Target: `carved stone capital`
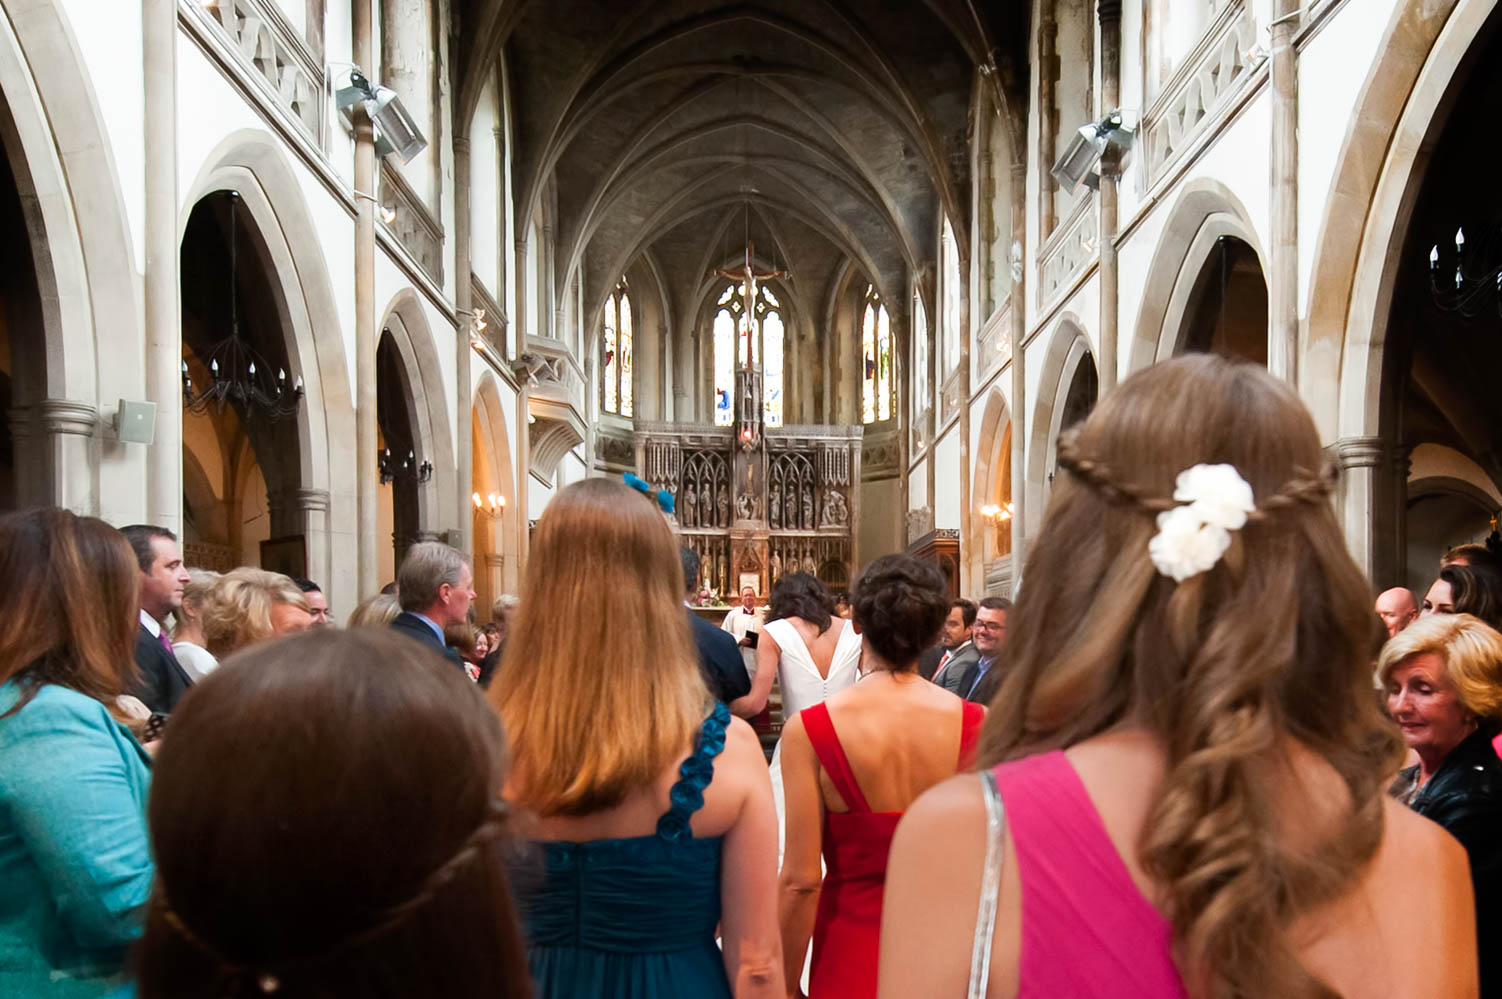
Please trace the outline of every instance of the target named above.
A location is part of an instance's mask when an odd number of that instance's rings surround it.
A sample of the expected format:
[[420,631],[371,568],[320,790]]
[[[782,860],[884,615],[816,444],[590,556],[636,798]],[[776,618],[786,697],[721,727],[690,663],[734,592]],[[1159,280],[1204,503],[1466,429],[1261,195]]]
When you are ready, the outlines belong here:
[[1386,451],[1386,444],[1382,437],[1375,436],[1352,436],[1338,439],[1330,446],[1342,468],[1346,470],[1357,468],[1379,467]]
[[44,399],[37,403],[34,408],[43,432],[47,434],[68,434],[87,437],[94,435],[98,422],[98,409],[91,404],[63,399]]

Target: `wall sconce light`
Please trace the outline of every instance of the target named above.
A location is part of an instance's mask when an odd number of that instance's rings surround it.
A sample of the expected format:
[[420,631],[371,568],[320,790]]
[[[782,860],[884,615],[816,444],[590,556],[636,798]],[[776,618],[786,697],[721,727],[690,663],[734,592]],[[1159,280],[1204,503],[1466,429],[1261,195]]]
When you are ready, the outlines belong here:
[[357,66],[350,66],[345,85],[334,90],[335,107],[352,123],[350,109],[361,104],[378,131],[377,142],[377,154],[382,156],[394,154],[407,164],[427,147],[427,141],[395,91],[387,87],[372,84]]
[[1131,148],[1136,126],[1135,116],[1121,109],[1115,109],[1098,122],[1082,126],[1053,167],[1051,173],[1065,191],[1071,194],[1076,193],[1082,185],[1094,190],[1099,188],[1100,174],[1096,169],[1108,146],[1115,146],[1123,152]]
[[980,511],[983,516],[990,520],[997,526],[1010,521],[1014,511],[1011,502],[1004,505],[990,504],[983,505]]
[[480,493],[474,492],[471,497],[477,515],[484,514],[494,519],[503,515],[506,503],[504,496],[494,492],[489,493],[487,497],[482,497]]

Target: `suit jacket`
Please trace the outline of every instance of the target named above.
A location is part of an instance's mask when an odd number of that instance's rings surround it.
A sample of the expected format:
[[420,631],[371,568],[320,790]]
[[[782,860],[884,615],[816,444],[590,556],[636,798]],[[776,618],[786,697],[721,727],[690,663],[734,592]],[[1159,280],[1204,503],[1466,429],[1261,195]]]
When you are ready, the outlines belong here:
[[174,655],[166,650],[144,625],[139,624],[134,657],[139,676],[136,686],[130,691],[153,713],[170,714],[193,681]]
[[461,669],[465,669],[462,657],[458,651],[446,645],[427,622],[415,613],[404,611],[391,621],[391,628],[406,635],[427,646]]
[[750,692],[751,684],[737,641],[721,628],[703,619],[690,610],[686,610],[699,654],[701,672],[712,695],[719,701],[727,703]]
[[955,653],[944,667],[943,673],[938,675],[938,682],[944,689],[963,697],[975,679],[973,670],[980,656],[973,643],[967,642],[959,651]]
[[998,660],[994,657],[983,676],[980,672],[979,653],[965,670],[958,689],[956,693],[967,700],[978,703],[987,703],[999,684]]

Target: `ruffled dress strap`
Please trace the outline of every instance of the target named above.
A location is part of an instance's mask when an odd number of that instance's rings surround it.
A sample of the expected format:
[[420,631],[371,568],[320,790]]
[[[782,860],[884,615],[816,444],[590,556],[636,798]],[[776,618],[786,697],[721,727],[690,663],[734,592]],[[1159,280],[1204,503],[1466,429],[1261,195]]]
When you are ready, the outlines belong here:
[[690,819],[704,804],[703,792],[713,780],[714,760],[724,749],[726,732],[731,718],[728,707],[723,703],[716,703],[714,709],[701,725],[694,751],[680,766],[678,779],[670,790],[670,808],[658,820],[656,834],[662,838],[674,841],[692,839]]

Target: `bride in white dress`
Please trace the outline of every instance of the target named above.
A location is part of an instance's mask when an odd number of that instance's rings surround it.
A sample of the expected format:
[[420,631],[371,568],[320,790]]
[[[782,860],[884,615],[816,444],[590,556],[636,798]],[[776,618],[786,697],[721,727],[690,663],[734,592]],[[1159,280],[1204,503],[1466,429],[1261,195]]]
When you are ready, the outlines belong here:
[[[757,648],[757,668],[750,692],[730,706],[733,712],[744,717],[759,713],[766,704],[774,675],[779,681],[785,720],[856,682],[862,643],[849,621],[834,615],[834,601],[825,586],[813,576],[802,572],[781,576],[773,588]],[[779,867],[784,837],[784,805],[779,742],[771,763],[771,780],[779,821]]]

